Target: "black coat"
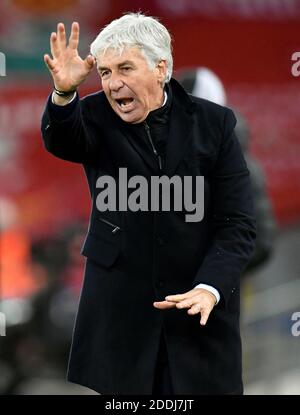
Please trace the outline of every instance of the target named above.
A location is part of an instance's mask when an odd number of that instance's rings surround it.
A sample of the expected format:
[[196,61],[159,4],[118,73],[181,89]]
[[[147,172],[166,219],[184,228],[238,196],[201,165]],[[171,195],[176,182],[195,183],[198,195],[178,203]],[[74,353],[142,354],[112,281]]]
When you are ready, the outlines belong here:
[[[142,150],[133,126],[122,121],[111,108],[103,92],[96,93],[77,101],[71,114],[64,121],[55,119],[48,102],[42,121],[42,134],[47,151],[62,159],[83,163],[88,180],[93,203],[89,229],[82,252],[87,257],[84,280],[73,338],[68,375],[70,381],[84,385],[104,394],[151,394],[154,370],[161,330],[164,330],[175,394],[225,394],[242,393],[241,358],[241,343],[239,325],[240,298],[239,281],[241,273],[247,264],[254,248],[255,226],[248,170],[233,130],[236,122],[232,111],[208,101],[189,96],[173,78],[171,84],[173,94],[165,171],[166,176],[205,176],[205,212],[203,220],[193,223],[184,221],[186,212],[98,212],[95,202],[97,196],[96,181],[102,175],[110,175],[117,179],[119,167],[127,167],[128,176],[141,175],[149,179],[151,175],[159,175],[157,161],[150,150]],[[189,316],[186,309],[159,310],[153,307],[153,302],[162,300],[167,295],[187,292],[200,282],[214,286],[221,293],[221,302],[213,309],[206,326],[200,327],[200,315]],[[121,228],[113,232],[114,228],[108,222]]]

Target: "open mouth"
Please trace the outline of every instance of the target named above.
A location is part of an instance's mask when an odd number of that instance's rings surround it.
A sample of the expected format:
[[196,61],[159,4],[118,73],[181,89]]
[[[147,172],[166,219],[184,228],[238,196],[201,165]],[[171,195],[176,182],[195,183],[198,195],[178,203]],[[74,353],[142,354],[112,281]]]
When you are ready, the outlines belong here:
[[123,98],[121,99],[117,99],[115,100],[120,108],[123,110],[128,110],[132,109],[133,104],[134,100],[134,98]]

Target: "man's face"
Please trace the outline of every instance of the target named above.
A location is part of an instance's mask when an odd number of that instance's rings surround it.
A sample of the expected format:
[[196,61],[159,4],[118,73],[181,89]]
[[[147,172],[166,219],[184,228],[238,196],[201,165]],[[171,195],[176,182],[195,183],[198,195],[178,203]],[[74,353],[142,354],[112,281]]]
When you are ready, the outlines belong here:
[[146,60],[138,48],[134,47],[130,48],[125,48],[121,56],[115,49],[108,49],[104,54],[100,54],[97,58],[97,68],[101,78],[103,90],[112,108],[123,121],[130,123],[139,123],[145,120],[150,111],[160,107],[163,102],[163,94],[162,81],[164,80],[166,71],[166,65],[165,61],[160,61],[153,70],[150,69]]

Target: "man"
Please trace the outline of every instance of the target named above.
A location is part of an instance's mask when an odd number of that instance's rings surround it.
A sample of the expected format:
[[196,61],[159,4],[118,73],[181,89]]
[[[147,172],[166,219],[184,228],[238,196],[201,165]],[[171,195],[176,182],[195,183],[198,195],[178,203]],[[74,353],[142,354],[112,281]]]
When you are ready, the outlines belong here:
[[[138,13],[125,15],[106,26],[91,45],[91,54],[83,60],[78,56],[79,24],[73,22],[68,46],[63,23],[58,24],[57,33],[51,33],[51,56],[45,55],[44,59],[52,75],[55,89],[49,98],[42,122],[43,140],[48,151],[60,158],[83,164],[88,179],[93,205],[89,229],[82,252],[87,257],[84,281],[74,332],[67,379],[106,394],[241,394],[243,390],[241,371],[241,345],[239,329],[239,278],[253,251],[255,231],[248,171],[234,133],[235,118],[231,110],[188,95],[172,77],[171,39],[167,29],[155,19]],[[193,178],[193,189],[183,189],[195,199],[201,190],[197,178],[204,177],[203,217],[193,222],[187,220],[187,204],[181,211],[176,209],[183,195],[173,189],[174,203],[169,210],[159,209],[128,209],[136,191],[129,187],[130,180],[141,181],[139,199],[147,200],[149,188],[144,187],[160,176],[179,179]],[[77,89],[96,65],[101,78],[103,90],[79,100]],[[114,179],[117,203],[109,193],[110,179]],[[119,176],[125,169],[129,185]],[[124,206],[123,193],[128,191],[128,205]]]

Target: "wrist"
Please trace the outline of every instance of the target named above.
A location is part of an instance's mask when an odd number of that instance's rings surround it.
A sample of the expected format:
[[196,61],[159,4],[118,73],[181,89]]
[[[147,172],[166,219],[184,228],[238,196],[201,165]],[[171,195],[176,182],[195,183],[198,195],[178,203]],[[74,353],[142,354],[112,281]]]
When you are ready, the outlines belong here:
[[71,90],[67,91],[59,90],[61,89],[56,88],[55,84],[54,87],[54,91],[57,96],[64,98],[71,98],[69,97],[73,96],[77,89],[75,88]]
[[52,94],[52,103],[57,104],[55,105],[63,106],[67,105],[72,102],[75,98],[76,94],[76,92],[74,92],[71,94],[67,96],[61,96],[56,93],[55,90],[54,90]]

